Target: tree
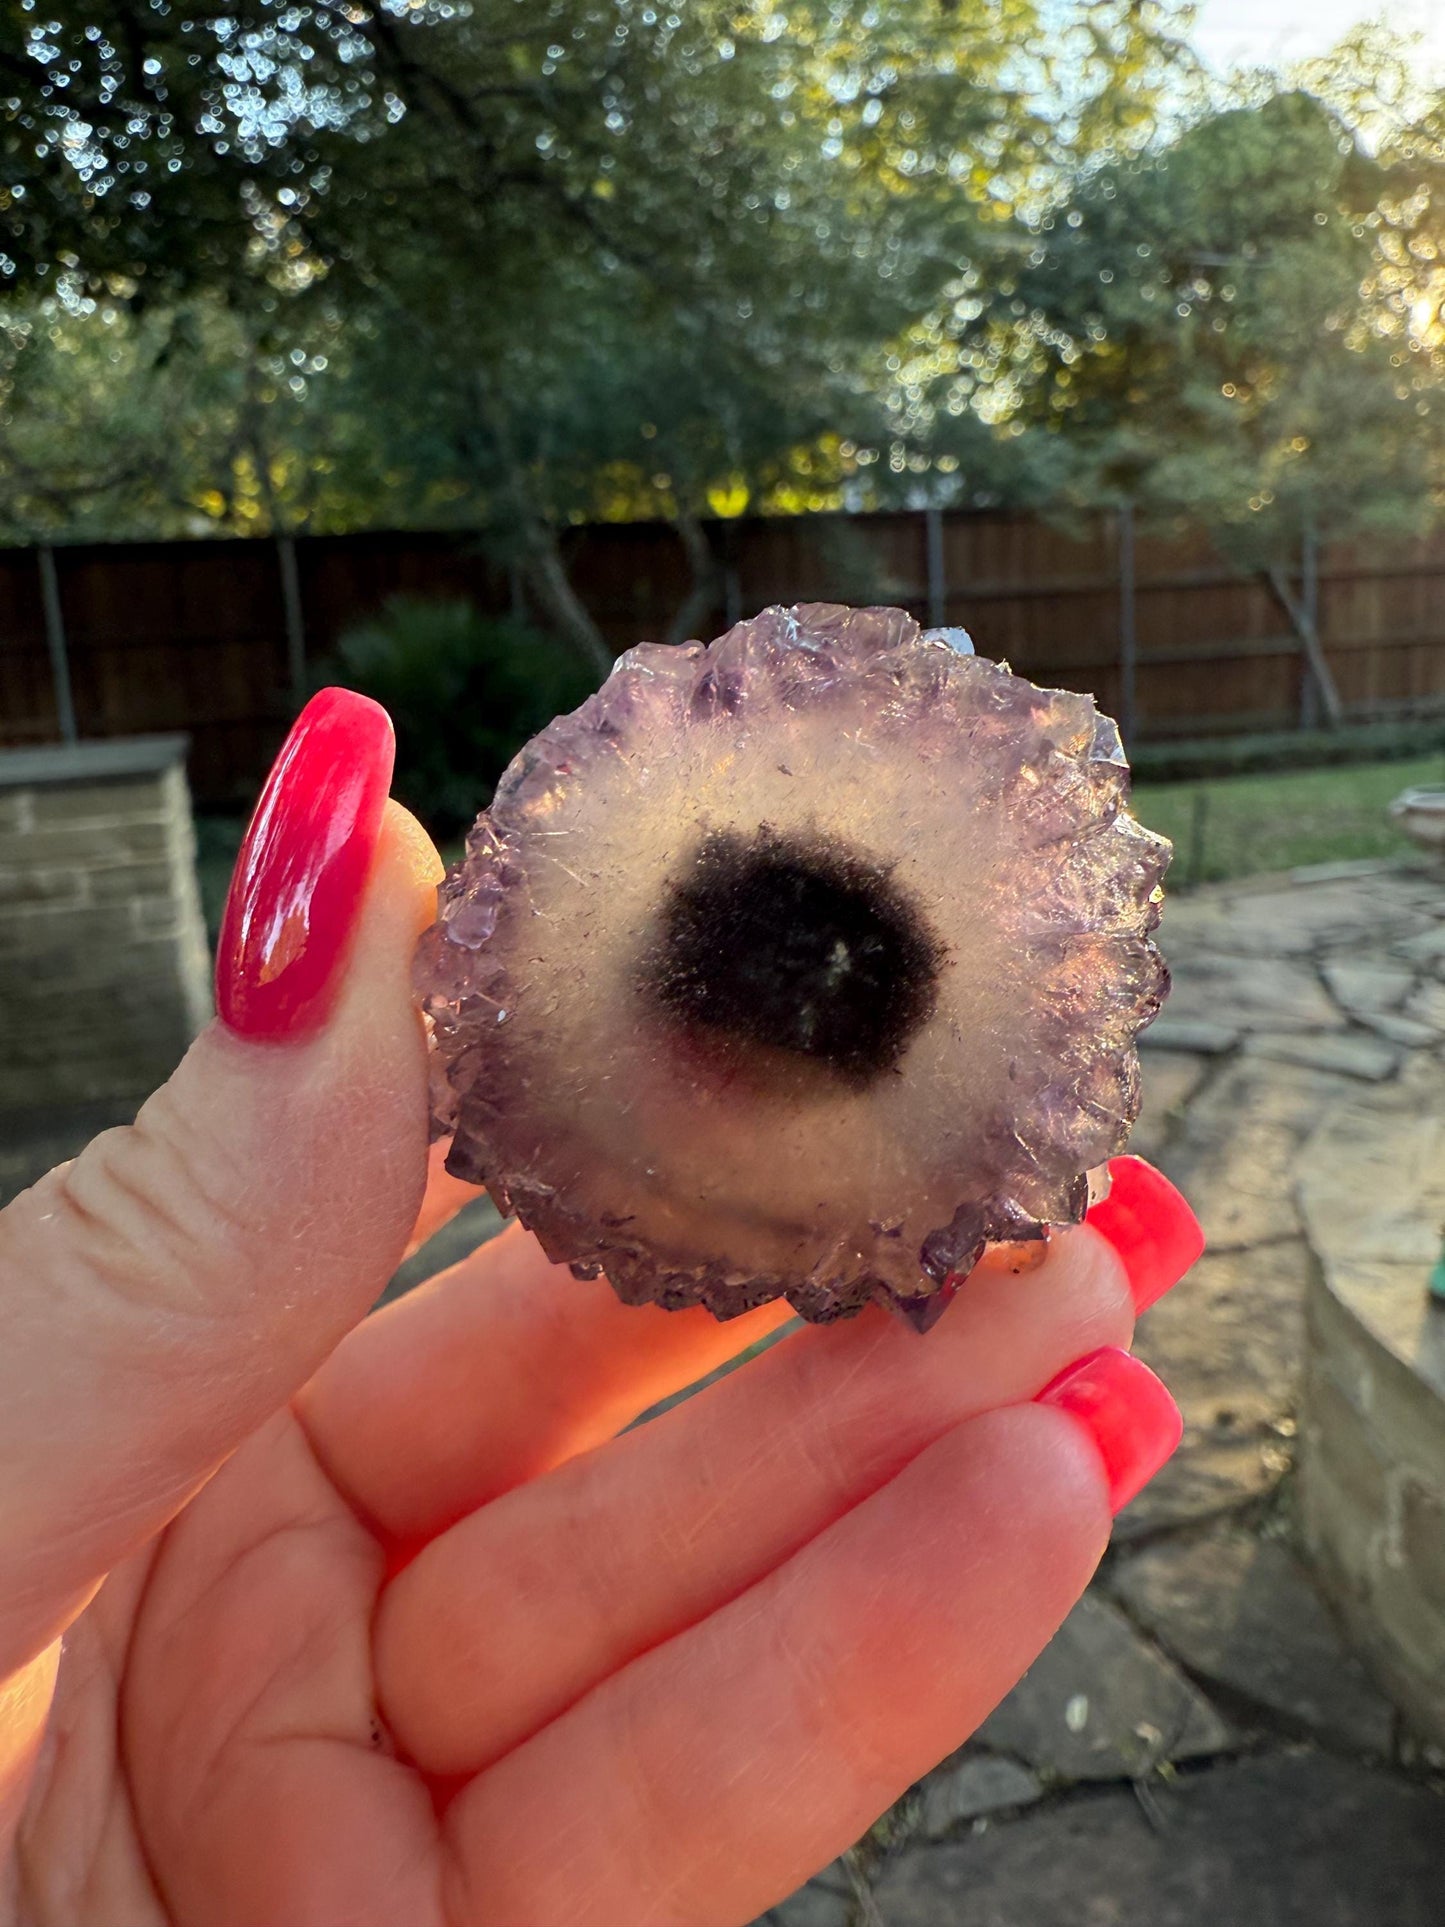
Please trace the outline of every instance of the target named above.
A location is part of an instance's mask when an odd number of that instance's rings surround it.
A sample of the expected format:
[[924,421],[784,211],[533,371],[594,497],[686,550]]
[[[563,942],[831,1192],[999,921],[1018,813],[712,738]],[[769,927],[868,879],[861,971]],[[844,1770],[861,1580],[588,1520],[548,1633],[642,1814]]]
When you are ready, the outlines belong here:
[[[1299,88],[1207,114],[1161,151],[1083,172],[1068,197],[1037,224],[1029,247],[958,336],[964,362],[1010,392],[1007,426],[1057,438],[1075,493],[1093,500],[1141,500],[1162,512],[1202,516],[1253,559],[1277,559],[1307,532],[1418,526],[1442,477],[1439,341],[1409,276],[1398,269],[1399,229],[1385,218],[1395,194],[1394,167],[1324,100]],[[1411,245],[1433,262],[1439,242],[1423,231],[1417,205]]]
[[257,534],[358,526],[372,519],[388,494],[371,423],[348,412],[340,384],[317,393],[346,350],[346,335],[335,318],[310,312],[308,332],[280,335],[272,317],[227,306],[209,294],[135,309],[68,289],[63,296],[0,304],[0,540],[182,536],[212,533]]
[[[263,364],[315,330],[317,314],[346,315],[347,346],[326,405],[351,421],[371,412],[393,489],[387,511],[468,513],[500,529],[522,560],[541,609],[589,655],[602,655],[594,624],[569,592],[556,537],[569,519],[625,505],[674,518],[695,564],[694,605],[711,593],[716,556],[700,530],[709,505],[828,500],[853,474],[892,475],[918,425],[912,395],[900,396],[898,342],[1080,143],[1127,137],[1149,99],[1144,74],[1160,42],[1159,9],[1133,0],[1058,8],[1008,0],[796,0],[792,6],[700,4],[668,14],[634,0],[480,0],[470,9],[250,1],[225,18],[150,0],[81,0],[61,26],[38,25],[11,0],[19,56],[8,56],[9,270],[19,288],[125,301],[134,312],[204,290],[240,316]],[[1054,68],[1057,54],[1076,59],[1067,112]]]

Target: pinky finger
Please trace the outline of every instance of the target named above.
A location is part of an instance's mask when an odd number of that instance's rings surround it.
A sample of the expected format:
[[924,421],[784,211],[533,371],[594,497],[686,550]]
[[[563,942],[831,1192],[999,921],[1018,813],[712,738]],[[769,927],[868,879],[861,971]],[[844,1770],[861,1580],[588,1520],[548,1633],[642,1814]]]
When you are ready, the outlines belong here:
[[1096,1388],[1110,1378],[1135,1415],[1121,1429],[1065,1376],[1036,1404],[987,1413],[948,1432],[893,1480],[720,1611],[632,1663],[460,1793],[445,1821],[454,1883],[447,1918],[520,1927],[604,1927],[644,1918],[655,1927],[735,1927],[772,1905],[857,1838],[880,1813],[972,1731],[1025,1671],[1081,1594],[1107,1542],[1111,1504],[1119,1503],[1121,1435],[1133,1430],[1142,1456],[1127,1484],[1140,1483],[1177,1442],[1177,1413],[1152,1374],[1114,1352],[1088,1381]]

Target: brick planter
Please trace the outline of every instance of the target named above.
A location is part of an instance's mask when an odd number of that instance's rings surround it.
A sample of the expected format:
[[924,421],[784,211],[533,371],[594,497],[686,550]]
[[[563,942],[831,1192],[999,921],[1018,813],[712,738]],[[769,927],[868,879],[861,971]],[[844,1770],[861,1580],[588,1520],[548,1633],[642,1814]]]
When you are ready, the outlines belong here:
[[207,946],[195,873],[192,819],[184,767],[185,737],[165,736],[0,752],[0,1115],[144,1096],[169,1073],[210,1012]]
[[1416,1734],[1445,1748],[1445,1307],[1428,1299],[1426,1284],[1445,1217],[1445,1098],[1437,1065],[1412,1088],[1397,1089],[1389,1102],[1347,1107],[1331,1115],[1315,1135],[1302,1162],[1301,1204],[1319,1265],[1308,1294],[1306,1367],[1301,1416],[1300,1479],[1304,1536],[1316,1570],[1361,1652]]

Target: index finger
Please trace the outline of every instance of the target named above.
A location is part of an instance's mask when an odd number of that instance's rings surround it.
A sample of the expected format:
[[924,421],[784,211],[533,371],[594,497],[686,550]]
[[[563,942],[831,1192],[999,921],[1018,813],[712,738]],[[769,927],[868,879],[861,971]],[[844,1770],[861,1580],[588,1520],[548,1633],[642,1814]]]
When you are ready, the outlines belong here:
[[1073,1360],[1130,1342],[1133,1309],[1122,1267],[1100,1237],[1081,1230],[1057,1238],[1047,1261],[1018,1275],[1004,1253],[977,1271],[959,1300],[926,1340],[876,1307],[854,1321],[804,1330],[705,1394],[478,1510],[425,1547],[390,1584],[377,1611],[374,1636],[378,1703],[407,1756],[433,1774],[471,1773],[512,1748],[621,1667],[734,1598],[899,1471],[946,1430],[993,1407],[1032,1396]]
[[727,1362],[788,1320],[787,1304],[770,1303],[723,1325],[702,1307],[676,1312],[622,1305],[604,1279],[581,1281],[548,1260],[532,1235],[515,1224],[469,1257],[374,1314],[352,1332],[294,1402],[322,1466],[347,1498],[374,1526],[397,1541],[430,1537],[487,1500],[616,1434],[648,1407]]

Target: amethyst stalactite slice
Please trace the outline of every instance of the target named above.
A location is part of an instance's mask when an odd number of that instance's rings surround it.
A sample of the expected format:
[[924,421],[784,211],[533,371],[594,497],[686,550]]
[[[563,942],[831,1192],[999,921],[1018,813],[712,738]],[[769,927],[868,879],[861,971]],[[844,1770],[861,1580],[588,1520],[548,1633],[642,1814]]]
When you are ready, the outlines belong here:
[[1122,1148],[1139,1105],[1136,1034],[1158,1012],[1169,978],[1152,940],[1170,846],[1127,813],[1128,773],[1115,727],[1085,695],[1046,690],[927,634],[898,609],[771,608],[708,645],[640,646],[623,656],[598,694],[542,731],[514,760],[439,891],[439,917],[418,948],[415,983],[432,1028],[434,1132],[452,1137],[448,1170],[486,1187],[580,1275],[606,1274],[624,1301],[706,1306],[724,1319],[777,1296],[814,1322],[847,1316],[878,1300],[927,1329],[991,1241],[1031,1239],[1083,1215],[1090,1172]]

